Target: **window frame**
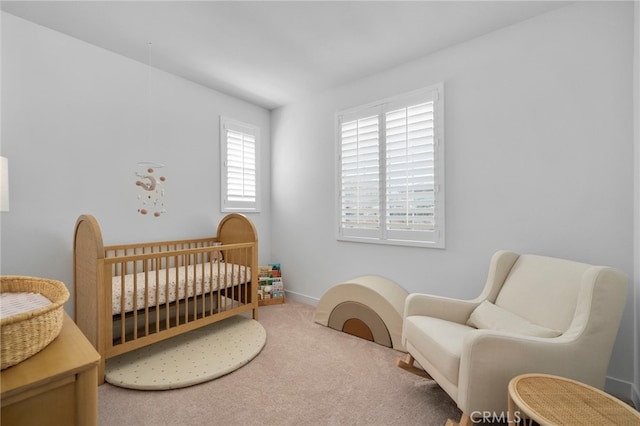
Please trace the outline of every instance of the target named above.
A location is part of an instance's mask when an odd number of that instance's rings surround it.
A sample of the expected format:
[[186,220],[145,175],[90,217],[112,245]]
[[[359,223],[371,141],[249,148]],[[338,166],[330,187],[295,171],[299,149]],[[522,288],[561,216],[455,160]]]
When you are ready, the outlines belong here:
[[[433,85],[359,106],[338,111],[335,115],[336,180],[335,178],[337,240],[355,242],[437,248],[445,248],[445,235],[444,136],[444,83],[438,83]],[[433,184],[433,229],[403,231],[399,230],[390,230],[387,215],[387,158],[386,154],[387,142],[387,112],[433,101],[433,167],[434,171]],[[354,229],[354,227],[343,227],[343,200],[342,191],[343,187],[342,134],[343,129],[342,125],[364,117],[371,117],[373,111],[377,116],[378,126],[378,167],[379,177],[378,216],[379,226],[375,229]]]
[[[220,192],[221,212],[242,212],[246,213],[255,212],[260,212],[261,198],[260,177],[260,130],[258,126],[246,123],[220,115]],[[228,149],[229,141],[227,137],[227,130],[235,131],[244,135],[248,135],[253,136],[254,160],[254,165],[253,170],[255,182],[254,186],[255,194],[253,201],[235,200],[230,199],[229,195],[228,172]],[[243,162],[242,169],[246,170],[246,163]]]

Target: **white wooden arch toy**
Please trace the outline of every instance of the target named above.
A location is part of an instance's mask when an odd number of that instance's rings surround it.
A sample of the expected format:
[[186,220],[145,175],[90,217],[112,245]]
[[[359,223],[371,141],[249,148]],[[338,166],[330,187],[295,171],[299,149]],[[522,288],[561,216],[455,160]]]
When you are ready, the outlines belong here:
[[331,287],[321,298],[315,312],[314,321],[319,324],[399,350],[405,350],[401,343],[402,321],[405,300],[408,295],[407,291],[391,280],[377,276],[361,276]]

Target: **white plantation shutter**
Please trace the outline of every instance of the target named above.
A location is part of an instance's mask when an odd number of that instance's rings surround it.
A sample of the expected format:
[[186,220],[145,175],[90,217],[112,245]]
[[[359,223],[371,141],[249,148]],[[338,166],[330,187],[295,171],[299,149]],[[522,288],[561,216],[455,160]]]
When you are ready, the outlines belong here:
[[386,193],[387,199],[386,222],[389,231],[402,230],[434,230],[434,152],[433,101],[392,111],[386,113]]
[[[341,222],[345,232],[356,235],[377,235],[380,225],[380,178],[379,155],[379,119],[376,115],[356,119],[342,123],[341,128],[341,170],[342,174],[341,189]],[[371,234],[372,229],[375,233]]]
[[221,197],[222,211],[259,211],[258,194],[257,165],[258,131],[257,127],[235,121],[221,117],[221,156],[222,160],[221,175]]
[[442,84],[430,88],[338,114],[338,130],[340,167],[339,172],[339,239],[381,242],[385,243],[444,247],[444,194],[443,190],[444,164],[442,138]]
[[228,189],[227,196],[230,201],[238,201],[255,202],[256,196],[255,153],[255,138],[253,135],[240,132],[231,129],[227,129],[226,133],[227,141],[227,181]]

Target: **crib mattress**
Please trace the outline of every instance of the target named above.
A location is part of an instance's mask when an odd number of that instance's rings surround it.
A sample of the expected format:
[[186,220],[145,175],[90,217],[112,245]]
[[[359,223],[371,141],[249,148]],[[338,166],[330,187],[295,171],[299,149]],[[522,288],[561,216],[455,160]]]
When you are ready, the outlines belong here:
[[[242,284],[251,279],[251,268],[247,266],[221,262],[212,263],[207,263],[176,267],[134,274],[128,274],[124,276],[124,287],[122,283],[122,276],[113,276],[112,281],[112,315],[122,314],[121,296],[124,288],[124,309],[125,313],[148,306],[152,307],[185,299]],[[144,291],[146,286],[148,291]]]

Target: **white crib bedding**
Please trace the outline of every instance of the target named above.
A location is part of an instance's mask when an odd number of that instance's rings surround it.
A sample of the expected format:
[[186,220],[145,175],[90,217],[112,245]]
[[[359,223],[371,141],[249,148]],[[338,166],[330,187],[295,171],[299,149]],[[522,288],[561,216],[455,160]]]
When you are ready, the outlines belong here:
[[[168,268],[168,299],[167,295],[167,269],[146,272],[148,289],[148,306],[152,307],[162,304],[200,295],[211,291],[211,285],[213,281],[213,291],[238,285],[250,280],[251,274],[251,267],[222,262],[214,262],[212,266],[208,263]],[[135,309],[142,309],[145,305],[145,271],[135,274],[125,275],[124,286],[125,299],[124,304],[125,312],[132,312],[134,308],[134,275],[137,289]],[[113,276],[112,281],[112,314],[116,315],[121,313],[122,276]],[[156,287],[158,291],[158,301],[156,304]]]

